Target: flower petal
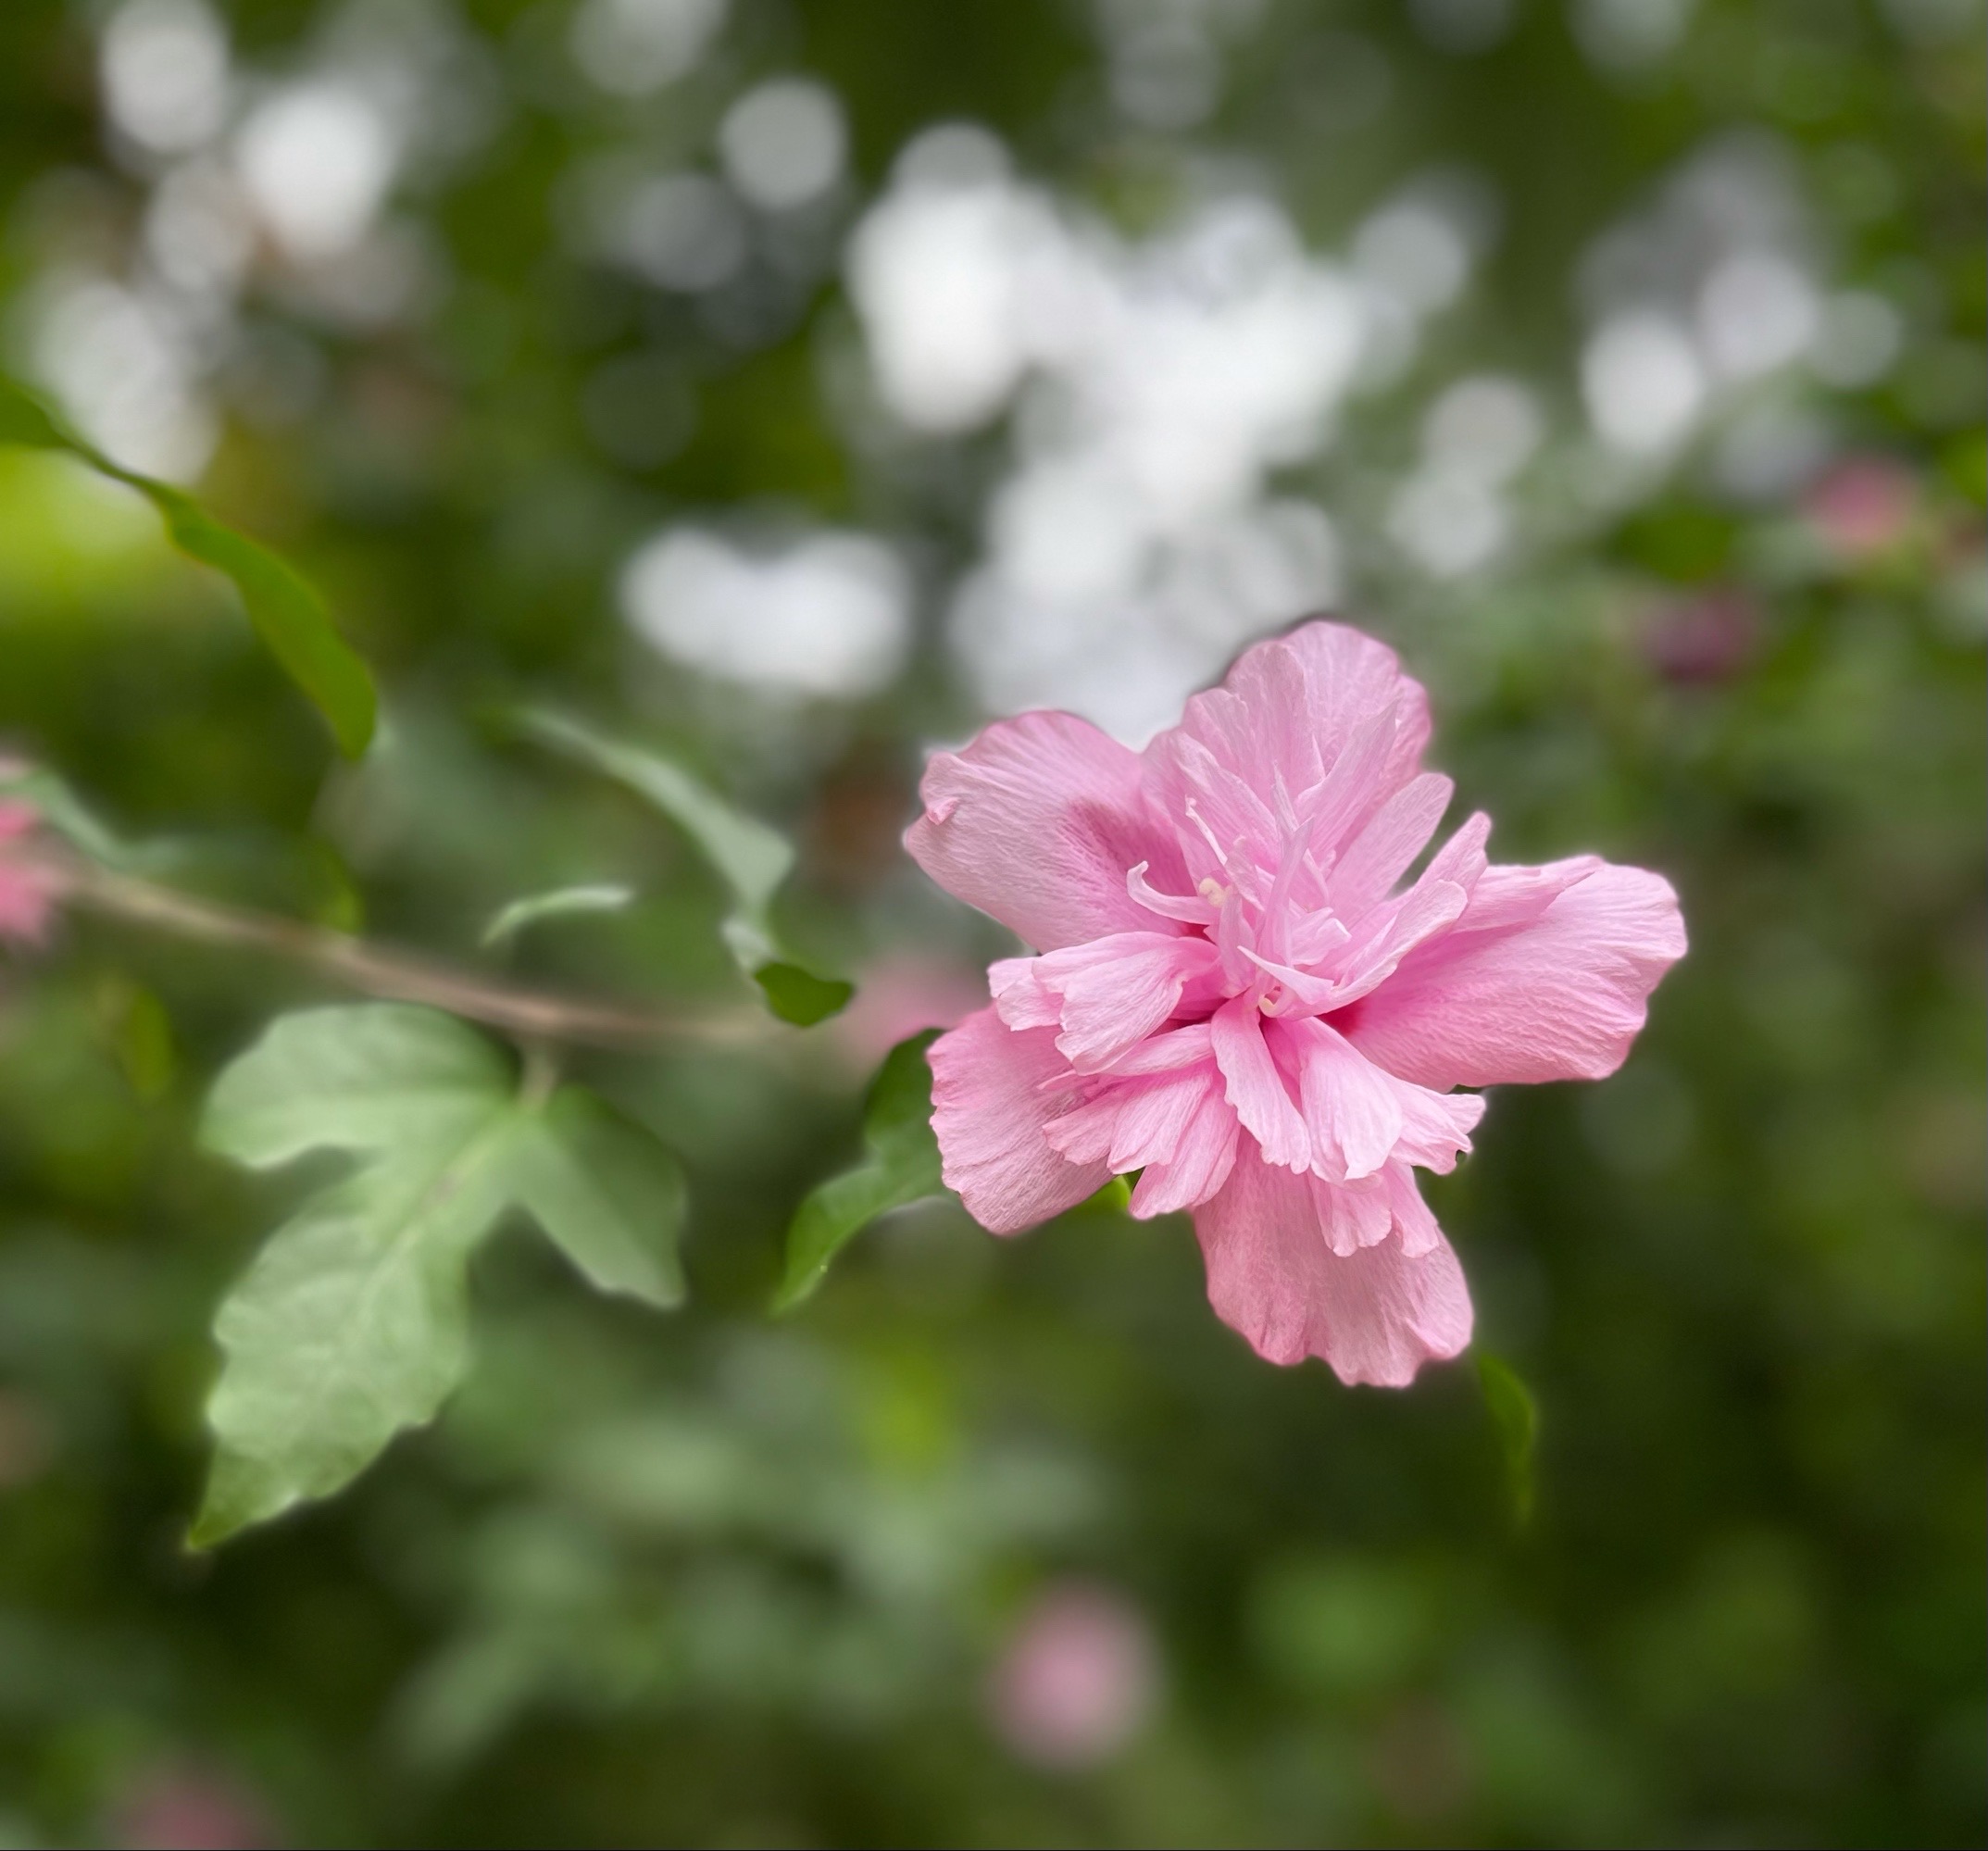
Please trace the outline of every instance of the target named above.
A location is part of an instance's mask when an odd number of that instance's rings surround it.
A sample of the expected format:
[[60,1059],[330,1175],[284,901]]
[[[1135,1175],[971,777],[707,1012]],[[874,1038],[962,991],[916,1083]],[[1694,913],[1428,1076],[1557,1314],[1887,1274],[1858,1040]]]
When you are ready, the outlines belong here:
[[1146,1166],[1130,1203],[1130,1214],[1141,1219],[1197,1207],[1218,1192],[1232,1174],[1242,1135],[1238,1119],[1218,1086],[1209,1085],[1169,1160]]
[[[1045,1131],[1075,1106],[1077,1082],[1048,1029],[1011,1031],[991,1006],[976,1012],[932,1044],[928,1057],[933,1074],[933,1129],[940,1145],[943,1177],[980,1224],[996,1233],[1013,1232],[1045,1220],[1094,1193],[1111,1174],[1104,1164],[1073,1165],[1050,1146]],[[1054,1083],[1068,1074],[1069,1091]]]
[[1470,1135],[1485,1111],[1486,1101],[1482,1094],[1468,1093],[1443,1094],[1389,1076],[1403,1110],[1403,1132],[1394,1153],[1404,1163],[1447,1174],[1455,1169],[1458,1157],[1471,1149]]
[[[1645,1019],[1647,997],[1667,969],[1683,954],[1687,943],[1675,893],[1662,876],[1584,858],[1575,863],[1488,871],[1454,930],[1417,947],[1385,982],[1334,1021],[1357,1047],[1400,1077],[1434,1088],[1603,1078],[1619,1068]],[[1473,930],[1473,918],[1507,919],[1549,891],[1559,868],[1582,870],[1527,923]]]
[[1282,1038],[1294,1056],[1299,1073],[1302,1109],[1311,1141],[1313,1169],[1332,1182],[1357,1181],[1378,1172],[1393,1152],[1404,1131],[1404,1110],[1395,1082],[1328,1025],[1312,1018],[1277,1022],[1268,1032]]
[[1392,1165],[1386,1171],[1348,1182],[1329,1182],[1314,1173],[1309,1180],[1312,1202],[1328,1248],[1336,1256],[1347,1257],[1387,1239],[1395,1225],[1391,1190]]
[[1334,911],[1357,919],[1385,897],[1428,843],[1450,802],[1454,788],[1451,780],[1438,773],[1421,773],[1396,791],[1348,844],[1332,869],[1328,886]]
[[1024,957],[994,961],[988,969],[989,986],[996,1010],[1007,1026],[1016,1030],[1060,1026],[1061,999],[1040,982],[1037,958]]
[[1219,1090],[1219,1078],[1211,1062],[1201,1068],[1108,1083],[1096,1096],[1051,1123],[1045,1134],[1050,1145],[1073,1162],[1104,1163],[1113,1174],[1171,1161],[1207,1093]]
[[[1081,1072],[1097,1071],[1108,1066],[1166,1023],[1174,1013],[1188,985],[1215,969],[1217,951],[1205,938],[1150,932],[1115,933],[1083,944],[1066,947],[1033,960],[1032,976],[1035,990],[1058,999],[1059,1048]],[[1034,1026],[1040,1014],[1032,1000],[1011,1011],[1005,995],[999,995],[1004,1019],[1018,1026],[1020,1013]],[[1008,986],[1021,1005],[1020,984],[1010,978]]]
[[1331,1251],[1322,1234],[1310,1181],[1265,1163],[1246,1142],[1224,1188],[1194,1214],[1214,1310],[1269,1361],[1292,1365],[1308,1355],[1322,1357],[1344,1382],[1405,1386],[1424,1362],[1458,1355],[1469,1340],[1473,1318],[1467,1288],[1454,1253],[1442,1238],[1420,1255],[1410,1255],[1403,1239],[1386,1239],[1344,1257]]
[[[1356,629],[1315,619],[1246,650],[1231,668],[1220,687],[1190,699],[1179,731],[1207,746],[1219,763],[1265,796],[1281,787],[1293,798],[1315,786],[1366,724],[1394,709],[1397,719],[1376,774],[1371,802],[1375,807],[1411,777],[1431,732],[1426,693],[1403,672],[1394,652]],[[1163,733],[1147,749],[1149,756],[1169,757]]]
[[1152,821],[1141,793],[1140,757],[1074,715],[1036,711],[986,727],[962,752],[934,754],[919,787],[927,809],[905,834],[906,848],[939,884],[1008,927],[1041,952],[1125,931],[1152,931],[1157,920],[1127,893],[1127,871],[1145,861],[1161,887],[1184,889],[1191,886],[1169,831]]
[[1446,1245],[1439,1226],[1421,1196],[1412,1169],[1406,1164],[1389,1165],[1384,1176],[1394,1229],[1405,1255],[1414,1259]]
[[1212,1048],[1226,1083],[1226,1097],[1243,1125],[1260,1144],[1268,1161],[1296,1169],[1308,1168],[1312,1153],[1304,1118],[1274,1060],[1265,1037],[1263,1015],[1255,1001],[1245,994],[1225,1003],[1211,1019]]
[[1111,1070],[1113,1077],[1169,1072],[1212,1060],[1211,1027],[1205,1020],[1153,1035],[1115,1063]]

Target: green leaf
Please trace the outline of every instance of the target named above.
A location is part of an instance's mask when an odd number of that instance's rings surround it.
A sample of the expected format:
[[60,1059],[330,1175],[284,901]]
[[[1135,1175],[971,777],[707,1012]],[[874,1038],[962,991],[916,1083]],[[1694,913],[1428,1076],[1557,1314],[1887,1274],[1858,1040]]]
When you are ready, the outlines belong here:
[[159,997],[142,986],[118,982],[108,1001],[114,1013],[109,1027],[112,1044],[127,1081],[136,1097],[146,1104],[156,1103],[169,1091],[177,1067],[170,1019]]
[[59,427],[51,414],[33,397],[11,381],[0,375],[0,443],[39,448],[80,450],[78,444]]
[[355,758],[364,753],[373,733],[377,697],[365,663],[341,637],[318,591],[275,553],[212,518],[185,492],[115,463],[63,423],[17,383],[0,375],[0,442],[66,451],[104,474],[135,488],[156,507],[175,545],[190,557],[222,572],[234,583],[255,629],[283,669],[321,711],[344,754]]
[[659,809],[688,834],[733,892],[743,913],[762,915],[794,865],[794,853],[786,840],[766,824],[732,807],[687,771],[655,752],[617,743],[563,716],[534,708],[520,716],[526,732],[540,743],[622,783]]
[[774,1015],[799,1027],[812,1026],[842,1011],[855,994],[854,985],[844,980],[821,978],[790,962],[775,961],[759,966],[751,974],[763,992]]
[[548,919],[619,910],[630,905],[635,896],[632,889],[619,884],[606,883],[570,886],[517,899],[503,907],[492,919],[481,937],[486,947],[503,943],[527,926]]
[[620,783],[657,808],[689,836],[730,888],[734,904],[720,931],[741,970],[759,986],[773,1014],[800,1026],[810,1026],[840,1011],[854,995],[853,984],[812,973],[785,954],[771,919],[772,901],[794,866],[794,853],[785,838],[760,820],[736,809],[685,769],[653,751],[610,740],[563,715],[530,708],[516,717],[527,737]]
[[509,1207],[523,1207],[594,1284],[667,1306],[681,1297],[672,1244],[683,1213],[684,1188],[675,1161],[642,1131],[580,1089],[566,1086],[544,1100],[519,1095],[509,1062],[482,1036],[444,1014],[409,1006],[379,1004],[312,1010],[280,1019],[215,1085],[203,1131],[207,1146],[247,1166],[266,1169],[327,1147],[360,1159],[354,1172],[307,1203],[267,1244],[219,1311],[215,1329],[225,1360],[207,1411],[219,1447],[206,1501],[189,1541],[201,1547],[347,1483],[404,1428],[430,1420],[467,1368],[466,1261]]
[[1128,1210],[1139,1172],[1133,1172],[1129,1175],[1113,1176],[1091,1196],[1077,1206],[1077,1211],[1104,1214],[1121,1214]]
[[488,1040],[444,1013],[413,1006],[379,1004],[324,1007],[294,1014],[276,1021],[256,1044],[225,1069],[213,1089],[203,1127],[203,1141],[213,1151],[252,1168],[272,1168],[321,1146],[369,1155],[458,1141],[511,1097],[512,1066]]
[[925,1054],[939,1032],[932,1029],[900,1043],[887,1055],[867,1099],[863,1132],[869,1154],[864,1162],[818,1186],[801,1203],[789,1228],[784,1275],[774,1300],[775,1312],[789,1311],[813,1294],[837,1254],[864,1227],[885,1213],[944,1192],[940,1155],[931,1123],[931,1071]]
[[630,1295],[663,1308],[681,1303],[684,1288],[674,1244],[684,1215],[686,1190],[681,1168],[650,1134],[582,1089],[565,1087],[549,1100],[533,1135],[518,1151],[513,1169],[519,1201],[571,1261],[598,1289]]
[[1514,1519],[1521,1528],[1530,1522],[1535,1504],[1535,1455],[1539,1418],[1536,1401],[1520,1377],[1507,1363],[1490,1352],[1480,1349],[1475,1352],[1476,1368],[1488,1410],[1500,1443]]

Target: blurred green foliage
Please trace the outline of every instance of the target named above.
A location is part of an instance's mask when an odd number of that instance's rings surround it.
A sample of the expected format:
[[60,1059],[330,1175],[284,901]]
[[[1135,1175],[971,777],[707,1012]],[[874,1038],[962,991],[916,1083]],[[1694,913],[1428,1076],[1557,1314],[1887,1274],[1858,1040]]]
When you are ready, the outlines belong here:
[[[636,796],[519,746],[520,703],[595,715],[789,832],[799,865],[761,923],[806,966],[871,973],[849,1017],[760,1044],[571,1056],[570,1070],[685,1162],[689,1306],[667,1319],[589,1294],[545,1247],[506,1228],[471,1268],[473,1356],[460,1395],[343,1497],[204,1557],[181,1546],[204,1476],[213,1310],[302,1191],[203,1156],[194,1133],[212,1081],[282,1010],[335,999],[308,971],[74,913],[0,969],[0,1834],[23,1843],[1981,1843],[1984,1823],[1982,131],[1980,9],[1964,0],[1082,6],[1077,0],[738,0],[700,63],[642,97],[586,79],[567,0],[351,8],[331,0],[231,0],[221,10],[251,96],[392,20],[439,154],[404,175],[391,214],[412,280],[389,313],[359,312],[363,267],[315,281],[254,251],[229,331],[190,329],[217,434],[202,499],[308,572],[381,685],[381,738],[348,767],[213,578],[169,550],[151,512],[64,457],[0,450],[0,734],[201,893],[417,945],[480,970],[663,1007],[751,1004],[719,930],[738,897]],[[1432,686],[1440,763],[1513,860],[1594,848],[1671,875],[1694,940],[1629,1067],[1606,1085],[1497,1093],[1472,1157],[1430,1192],[1467,1265],[1484,1337],[1537,1397],[1536,1510],[1514,1528],[1505,1446],[1468,1362],[1394,1395],[1266,1367],[1209,1314],[1186,1224],[1135,1225],[1105,1201],[998,1245],[938,1199],[871,1228],[795,1316],[767,1318],[795,1207],[861,1154],[862,1085],[895,1033],[857,1019],[906,969],[970,972],[1000,939],[928,887],[895,850],[924,744],[977,719],[944,636],[944,590],[970,559],[1003,457],[986,434],[906,451],[851,400],[860,345],[835,250],[918,130],[961,116],[997,131],[1024,171],[1136,236],[1229,175],[1271,189],[1318,248],[1338,250],[1391,189],[1437,169],[1496,205],[1475,275],[1393,379],[1347,401],[1334,445],[1278,479],[1337,524],[1351,608]],[[1789,385],[1825,450],[1765,489],[1712,431],[1603,508],[1582,496],[1581,260],[1700,150],[1736,134],[1771,146],[1807,207],[1822,278],[1890,304],[1899,351],[1856,382]],[[736,513],[886,532],[915,564],[919,641],[902,675],[867,697],[777,705],[670,664],[618,614],[618,572],[659,523]],[[77,277],[141,277],[167,169],[111,120],[99,79],[109,3],[0,7],[0,296],[10,368],[32,373]],[[804,69],[840,94],[852,163],[814,251],[757,296],[656,288],[570,235],[590,163],[698,162],[747,85]],[[989,1711],[988,1681],[1045,1587],[1106,1586],[1152,1628],[1158,1692],[1129,1742],[1082,1770],[1030,1765]],[[1494,565],[1450,578],[1417,567],[1388,513],[1434,394],[1484,367],[1532,381],[1556,434],[1515,488],[1519,536]],[[1161,122],[1106,44],[1142,11],[1226,20],[1216,96]],[[613,882],[637,899],[479,947],[492,915],[523,895]]]

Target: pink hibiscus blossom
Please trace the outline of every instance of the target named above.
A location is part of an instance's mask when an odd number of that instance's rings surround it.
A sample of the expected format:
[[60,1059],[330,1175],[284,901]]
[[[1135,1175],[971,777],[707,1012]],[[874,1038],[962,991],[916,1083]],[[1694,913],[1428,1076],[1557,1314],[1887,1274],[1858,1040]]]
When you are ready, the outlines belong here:
[[1192,698],[1181,723],[1137,754],[1068,713],[1034,712],[990,726],[961,752],[933,755],[906,846],[932,878],[1037,949],[991,967],[992,1001],[932,1045],[933,1119],[947,1183],[989,1231],[1013,1233],[1071,1207],[1116,1175],[1138,1171],[1133,1215],[1193,1211],[1214,1309],[1273,1363],[1321,1356],[1345,1382],[1405,1385],[1424,1361],[1457,1356],[1471,1336],[1472,1307],[1457,1257],[1419,1194],[1414,1169],[1453,1169],[1485,1104],[1457,1087],[1604,1077],[1619,1068],[1644,1020],[1647,995],[1686,946],[1676,894],[1661,876],[1585,855],[1532,869],[1487,863],[1488,818],[1475,814],[1402,886],[1451,801],[1452,782],[1419,767],[1431,730],[1426,695],[1385,646],[1346,627],[1316,620],[1244,654],[1220,687]]

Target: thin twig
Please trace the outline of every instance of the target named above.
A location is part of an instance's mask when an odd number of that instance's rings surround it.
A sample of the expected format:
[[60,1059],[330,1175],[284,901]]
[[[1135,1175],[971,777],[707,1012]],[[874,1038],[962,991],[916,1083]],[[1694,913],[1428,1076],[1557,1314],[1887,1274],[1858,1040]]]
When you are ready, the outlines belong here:
[[296,961],[370,996],[431,1006],[525,1039],[627,1048],[683,1040],[711,1045],[740,1045],[770,1040],[777,1032],[763,1014],[742,1010],[689,1015],[531,991],[322,927],[200,898],[76,858],[53,868],[67,901],[136,925],[206,944],[255,949]]

